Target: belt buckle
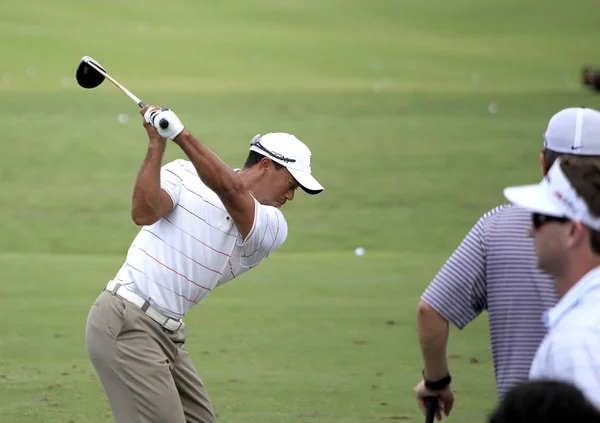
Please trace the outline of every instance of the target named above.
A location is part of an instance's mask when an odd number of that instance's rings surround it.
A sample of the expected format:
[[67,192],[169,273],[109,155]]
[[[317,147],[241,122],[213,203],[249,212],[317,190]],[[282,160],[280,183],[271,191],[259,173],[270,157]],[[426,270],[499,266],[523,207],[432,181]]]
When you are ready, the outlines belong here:
[[[172,332],[176,332],[181,329],[182,325],[183,327],[183,322],[181,321],[177,321],[177,320],[170,317],[167,317],[165,323],[163,324],[163,328]],[[172,330],[166,327],[167,325],[170,321],[172,321],[177,322],[178,326]]]

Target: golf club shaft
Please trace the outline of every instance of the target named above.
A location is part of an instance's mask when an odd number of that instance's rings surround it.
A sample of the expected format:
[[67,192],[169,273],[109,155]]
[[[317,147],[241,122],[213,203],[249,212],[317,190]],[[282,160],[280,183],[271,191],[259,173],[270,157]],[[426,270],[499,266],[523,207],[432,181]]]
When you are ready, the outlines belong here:
[[426,397],[424,399],[426,407],[425,422],[426,423],[434,423],[435,413],[437,409],[438,402],[438,398],[436,397]]
[[142,108],[146,105],[138,98],[117,81],[99,67],[92,62],[87,60],[87,64],[107,79],[120,89],[122,91],[135,102],[137,103],[140,108]]
[[[141,108],[145,107],[145,103],[143,102],[121,84],[113,78],[98,66],[97,66],[91,61],[85,62],[96,71],[106,78],[118,88],[122,91],[130,98]],[[168,123],[165,119],[161,119],[159,123],[160,128],[165,129],[168,127]]]

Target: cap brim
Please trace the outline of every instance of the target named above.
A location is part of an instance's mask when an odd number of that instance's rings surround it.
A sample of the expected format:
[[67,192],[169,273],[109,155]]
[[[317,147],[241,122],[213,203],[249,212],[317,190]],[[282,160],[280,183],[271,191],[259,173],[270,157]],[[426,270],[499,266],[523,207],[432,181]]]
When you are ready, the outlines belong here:
[[548,196],[544,187],[538,183],[534,185],[531,185],[508,187],[504,189],[504,195],[511,203],[529,210],[532,212],[559,217],[563,217],[564,213]]
[[320,193],[325,189],[311,174],[294,169],[287,168],[291,174],[296,180],[299,184],[302,189],[307,193],[311,195],[315,195]]

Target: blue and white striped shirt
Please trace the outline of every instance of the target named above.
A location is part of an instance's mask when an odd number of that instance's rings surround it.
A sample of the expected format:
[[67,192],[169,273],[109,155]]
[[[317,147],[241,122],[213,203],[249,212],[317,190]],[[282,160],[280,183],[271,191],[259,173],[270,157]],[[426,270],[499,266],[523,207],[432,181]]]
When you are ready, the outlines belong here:
[[544,319],[548,332],[536,354],[530,372],[530,379],[553,379],[572,383],[582,391],[590,402],[600,409],[600,266],[589,272],[572,287],[556,305],[544,314]]
[[547,331],[542,319],[544,311],[555,305],[558,300],[552,278],[538,269],[532,238],[527,235],[531,224],[531,214],[528,210],[511,205],[503,205],[490,211],[480,218],[432,281],[420,298],[432,307],[452,324],[462,329],[483,311],[488,310],[492,354],[499,398],[515,385],[528,379],[530,367],[535,354]]

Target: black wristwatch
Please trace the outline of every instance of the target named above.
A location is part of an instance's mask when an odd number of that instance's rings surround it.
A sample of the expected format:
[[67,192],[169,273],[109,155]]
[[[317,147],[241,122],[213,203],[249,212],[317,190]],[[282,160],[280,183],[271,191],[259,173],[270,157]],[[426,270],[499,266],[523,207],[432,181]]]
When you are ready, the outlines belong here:
[[422,373],[423,374],[423,378],[425,387],[429,390],[436,391],[444,389],[444,388],[450,384],[452,379],[451,378],[450,374],[448,372],[448,375],[443,378],[436,381],[431,381],[426,379],[424,375],[424,369]]

